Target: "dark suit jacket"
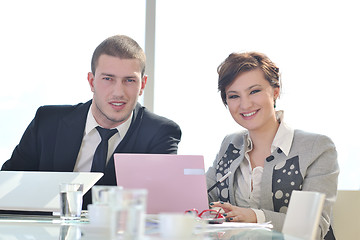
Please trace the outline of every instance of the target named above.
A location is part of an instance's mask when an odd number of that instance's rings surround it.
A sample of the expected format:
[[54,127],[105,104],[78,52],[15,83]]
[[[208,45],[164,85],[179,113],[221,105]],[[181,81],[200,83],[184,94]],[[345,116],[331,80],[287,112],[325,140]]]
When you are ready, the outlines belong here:
[[[56,171],[69,172],[73,171],[81,144],[83,138],[87,115],[91,102],[91,100],[86,103],[82,103],[72,106],[43,106],[38,109],[35,117],[26,130],[20,142],[16,147],[10,159],[4,163],[1,170],[26,171]],[[138,103],[135,108],[132,121],[130,127],[122,141],[116,148],[115,153],[146,153],[169,154],[176,154],[181,137],[181,131],[179,126],[175,122],[152,113]],[[97,184],[102,185],[116,185],[116,181],[113,156],[107,164],[104,175]]]

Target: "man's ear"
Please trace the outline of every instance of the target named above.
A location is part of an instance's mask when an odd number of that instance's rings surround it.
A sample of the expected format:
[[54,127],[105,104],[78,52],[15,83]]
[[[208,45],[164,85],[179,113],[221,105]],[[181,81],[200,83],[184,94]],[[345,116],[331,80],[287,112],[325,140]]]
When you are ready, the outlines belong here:
[[92,92],[94,92],[94,76],[92,72],[89,72],[87,77],[88,81],[89,84]]
[[139,96],[141,96],[142,95],[146,85],[147,81],[147,75],[144,75],[141,82],[141,86]]

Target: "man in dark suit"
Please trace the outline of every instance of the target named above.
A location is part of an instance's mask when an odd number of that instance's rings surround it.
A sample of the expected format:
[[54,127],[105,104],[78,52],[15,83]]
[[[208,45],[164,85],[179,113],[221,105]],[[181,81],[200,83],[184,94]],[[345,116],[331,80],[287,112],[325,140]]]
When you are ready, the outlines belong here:
[[[142,95],[148,78],[145,74],[145,53],[135,40],[123,35],[117,35],[106,39],[95,49],[91,63],[91,70],[88,74],[88,80],[93,96],[92,100],[72,106],[43,106],[38,109],[35,117],[26,130],[20,142],[14,150],[11,158],[4,163],[1,170],[46,171],[61,171],[65,172],[74,171],[100,171],[94,167],[93,160],[96,148],[102,140],[101,131],[97,128],[110,129],[115,129],[113,134],[107,142],[108,150],[102,171],[104,175],[97,184],[102,185],[116,185],[113,153],[143,153],[176,154],[181,137],[180,127],[174,122],[170,120],[152,113],[138,103],[138,97]],[[85,208],[90,201],[90,197],[88,196],[83,198]]]

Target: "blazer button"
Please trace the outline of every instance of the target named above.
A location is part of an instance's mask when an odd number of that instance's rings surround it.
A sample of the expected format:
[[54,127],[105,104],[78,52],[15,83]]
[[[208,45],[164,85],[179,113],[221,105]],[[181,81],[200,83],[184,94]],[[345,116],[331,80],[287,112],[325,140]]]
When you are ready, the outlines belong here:
[[273,161],[275,157],[272,155],[266,158],[267,163],[268,162],[272,161],[272,159]]

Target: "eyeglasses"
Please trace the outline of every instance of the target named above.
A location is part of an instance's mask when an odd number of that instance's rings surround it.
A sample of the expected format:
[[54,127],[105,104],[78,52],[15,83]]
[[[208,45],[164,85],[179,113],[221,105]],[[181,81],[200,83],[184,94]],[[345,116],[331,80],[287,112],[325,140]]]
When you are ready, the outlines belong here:
[[187,214],[193,214],[197,216],[200,219],[207,221],[208,223],[215,224],[223,223],[225,221],[225,217],[220,213],[221,207],[219,210],[211,209],[206,209],[199,213],[200,212],[196,209],[191,209],[184,212]]

